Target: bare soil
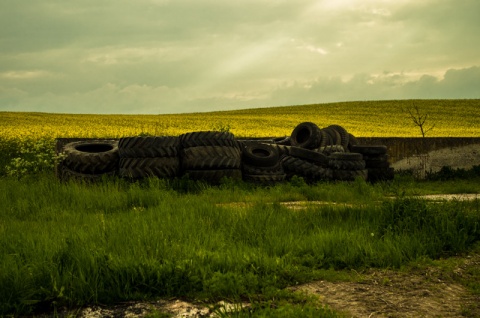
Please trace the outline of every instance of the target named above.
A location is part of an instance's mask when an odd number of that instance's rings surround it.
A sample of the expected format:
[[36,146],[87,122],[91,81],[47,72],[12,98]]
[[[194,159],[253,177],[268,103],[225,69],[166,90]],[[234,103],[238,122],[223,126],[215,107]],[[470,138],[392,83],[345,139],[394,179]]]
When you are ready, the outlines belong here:
[[318,295],[323,303],[336,310],[343,312],[349,317],[480,317],[480,296],[471,294],[464,286],[457,282],[470,266],[480,266],[480,255],[466,257],[462,265],[456,268],[449,274],[434,267],[406,272],[402,272],[386,270],[370,270],[361,274],[364,279],[360,282],[334,282],[318,281],[292,288],[310,294]]

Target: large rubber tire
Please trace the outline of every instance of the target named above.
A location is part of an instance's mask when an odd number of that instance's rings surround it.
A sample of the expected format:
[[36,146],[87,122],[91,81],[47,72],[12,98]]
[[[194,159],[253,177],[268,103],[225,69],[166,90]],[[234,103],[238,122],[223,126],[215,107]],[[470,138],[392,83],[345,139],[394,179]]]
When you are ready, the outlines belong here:
[[181,156],[182,168],[186,170],[207,169],[239,169],[241,166],[241,152],[237,147],[217,146],[199,146],[197,147],[192,147],[186,148],[181,151]]
[[348,160],[330,159],[329,164],[329,165],[332,169],[347,170],[363,170],[367,167],[365,161],[361,160]]
[[184,148],[202,146],[218,146],[237,147],[238,144],[233,134],[229,132],[207,131],[200,131],[198,132],[192,132],[184,134],[179,136],[181,145]]
[[100,174],[117,170],[119,161],[118,146],[118,141],[110,140],[104,140],[100,141],[81,141],[69,143],[64,146],[64,155],[65,153],[64,165],[68,168],[76,172],[87,174]]
[[280,145],[286,146],[290,146],[291,144],[291,138],[290,136],[286,136],[288,137],[277,138],[273,140],[275,144]]
[[382,155],[387,153],[387,147],[384,145],[355,145],[351,147],[351,152],[355,152],[370,156],[375,155]]
[[328,166],[329,160],[327,156],[322,153],[316,151],[298,147],[292,146],[289,149],[288,153],[290,156],[302,159],[319,164],[323,166]]
[[[339,144],[345,149],[348,147],[349,141],[350,136],[345,128],[339,125],[331,125],[326,128],[330,128],[336,130],[340,135],[340,142]],[[338,142],[337,143],[338,145]]]
[[279,161],[279,155],[278,148],[272,145],[258,142],[246,142],[242,151],[242,158],[245,163],[253,166],[262,167],[268,167],[275,166]]
[[167,178],[173,178],[179,175],[180,162],[178,157],[166,157],[164,158],[124,158],[120,159],[119,172],[119,176],[134,179],[138,179],[150,177]]
[[221,180],[225,178],[229,178],[237,180],[242,180],[242,173],[240,169],[217,169],[215,170],[188,170],[184,171],[184,175],[187,175],[189,179],[205,181],[213,184],[217,184],[221,182]]
[[320,147],[322,143],[322,136],[320,128],[316,124],[309,122],[303,122],[295,127],[292,132],[290,140],[291,140],[291,145],[303,148],[310,149],[314,149]]
[[346,149],[347,150],[351,152],[352,152],[351,148],[356,145],[358,145],[358,141],[355,136],[350,133],[349,134],[349,143]]
[[337,153],[333,153],[329,156],[330,160],[334,159],[338,160],[355,161],[363,161],[363,157],[362,154],[358,153],[351,153],[339,152],[335,152]]
[[328,136],[329,141],[328,141],[327,145],[341,145],[342,139],[341,135],[340,134],[336,129],[331,126],[322,129]]
[[333,153],[338,152],[345,152],[345,150],[343,146],[339,145],[329,145],[327,146],[326,146],[315,149],[315,151],[319,152],[327,156],[329,156]]
[[180,141],[178,137],[170,136],[159,136],[155,137],[125,137],[120,139],[118,145],[120,158],[133,158],[176,157],[178,154],[178,150],[180,145]]
[[294,174],[312,180],[318,180],[327,179],[327,168],[325,168],[315,164],[302,159],[289,156],[284,156],[281,160],[281,162],[285,171],[290,174]]
[[388,155],[381,155],[377,156],[370,156],[366,157],[364,156],[367,168],[386,168],[390,167],[390,163],[388,161]]
[[332,171],[334,180],[343,181],[353,181],[358,178],[363,178],[361,179],[367,180],[368,178],[368,171],[369,170],[366,169],[362,170],[334,170]]
[[276,149],[280,156],[284,155],[288,155],[289,154],[289,150],[291,146],[282,145],[278,144],[268,144],[270,145],[274,148]]

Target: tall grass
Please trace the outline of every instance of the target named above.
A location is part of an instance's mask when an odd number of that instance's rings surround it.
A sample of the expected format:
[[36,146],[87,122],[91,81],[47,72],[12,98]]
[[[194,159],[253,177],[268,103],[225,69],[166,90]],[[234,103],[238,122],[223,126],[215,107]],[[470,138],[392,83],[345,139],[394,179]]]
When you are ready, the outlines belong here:
[[[219,187],[159,180],[131,184],[116,180],[108,180],[95,186],[72,183],[61,184],[49,176],[31,176],[21,181],[11,178],[0,178],[0,295],[0,314],[23,313],[65,305],[72,306],[90,303],[104,303],[163,296],[237,299],[322,277],[330,269],[377,267],[397,267],[421,257],[435,258],[446,253],[457,253],[467,250],[471,244],[480,239],[479,202],[456,202],[441,204],[428,204],[423,201],[400,198],[392,201],[381,199],[389,186],[373,186],[361,181],[335,184],[331,183],[307,186],[300,182],[280,185],[270,188],[257,188],[241,183],[228,182]],[[309,205],[306,209],[290,210],[280,203],[293,199],[319,200],[352,203],[343,205]],[[223,204],[234,201],[251,204]],[[184,192],[185,187],[196,191]]]

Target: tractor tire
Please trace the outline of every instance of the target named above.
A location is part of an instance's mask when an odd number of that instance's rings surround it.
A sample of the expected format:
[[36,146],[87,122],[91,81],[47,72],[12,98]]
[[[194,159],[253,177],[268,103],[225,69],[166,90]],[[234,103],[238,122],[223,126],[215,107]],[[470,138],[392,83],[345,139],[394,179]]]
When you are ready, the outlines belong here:
[[241,152],[237,147],[217,146],[199,146],[197,147],[192,147],[184,148],[181,152],[181,156],[182,168],[185,170],[210,169],[239,169],[241,165]]
[[183,134],[179,136],[180,140],[181,147],[185,148],[203,146],[216,146],[237,147],[238,144],[233,134],[229,132],[207,131],[201,131],[197,132],[192,132]]
[[64,146],[64,150],[65,158],[63,162],[65,166],[73,171],[84,174],[101,174],[117,170],[119,161],[118,145],[118,141],[110,140],[104,140],[100,141],[81,141],[69,143]]
[[179,137],[167,136],[157,137],[125,137],[120,139],[118,145],[120,158],[143,158],[166,157],[176,157],[178,154],[180,143]]
[[327,168],[325,168],[305,160],[298,158],[290,156],[284,156],[281,160],[282,165],[284,169],[289,175],[294,174],[305,178],[311,180],[321,180],[327,178]]
[[124,158],[120,159],[119,174],[122,177],[133,179],[139,179],[151,177],[166,178],[173,178],[179,175],[180,162],[178,157],[165,157],[163,158]]
[[278,148],[272,145],[258,142],[246,142],[242,150],[242,158],[244,162],[249,165],[260,167],[271,167],[276,165],[279,161],[279,155]]
[[331,125],[327,127],[333,129],[339,133],[340,137],[340,143],[337,142],[337,144],[340,144],[345,150],[348,146],[350,137],[349,134],[345,128],[339,125]]
[[309,122],[303,122],[295,127],[292,133],[290,138],[292,147],[293,146],[309,149],[314,149],[320,147],[322,143],[322,136],[320,128],[316,124]]
[[329,167],[333,169],[344,170],[363,170],[366,168],[366,164],[364,160],[348,160],[330,159],[329,163]]
[[324,154],[316,151],[298,147],[292,146],[289,149],[288,153],[290,156],[302,159],[324,166],[328,166],[329,158]]

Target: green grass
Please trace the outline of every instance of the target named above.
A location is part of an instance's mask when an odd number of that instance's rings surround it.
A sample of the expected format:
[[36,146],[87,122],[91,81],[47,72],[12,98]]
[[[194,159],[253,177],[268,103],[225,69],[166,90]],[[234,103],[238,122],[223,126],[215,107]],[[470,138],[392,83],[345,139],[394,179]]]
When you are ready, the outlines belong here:
[[[220,299],[236,300],[271,295],[259,303],[258,316],[274,316],[270,309],[261,307],[285,287],[317,279],[328,279],[335,271],[343,269],[361,269],[369,267],[398,268],[410,262],[424,258],[435,259],[441,256],[464,252],[480,239],[480,209],[478,201],[434,204],[401,196],[394,200],[384,198],[394,193],[403,193],[413,185],[423,190],[436,182],[416,183],[408,178],[398,179],[391,183],[371,185],[361,181],[350,183],[325,183],[309,186],[299,180],[269,188],[256,187],[245,183],[227,182],[218,187],[182,180],[172,181],[154,180],[131,184],[116,179],[93,185],[60,183],[50,175],[32,175],[20,181],[12,178],[0,178],[0,305],[0,314],[24,314],[37,310],[50,310],[59,306],[78,306],[90,303],[109,303],[158,297],[184,297],[214,302]],[[301,210],[288,209],[280,203],[292,200],[323,201],[347,203],[334,205],[313,205]],[[286,312],[300,310],[297,304],[281,306]],[[250,203],[242,206],[230,202]]]

